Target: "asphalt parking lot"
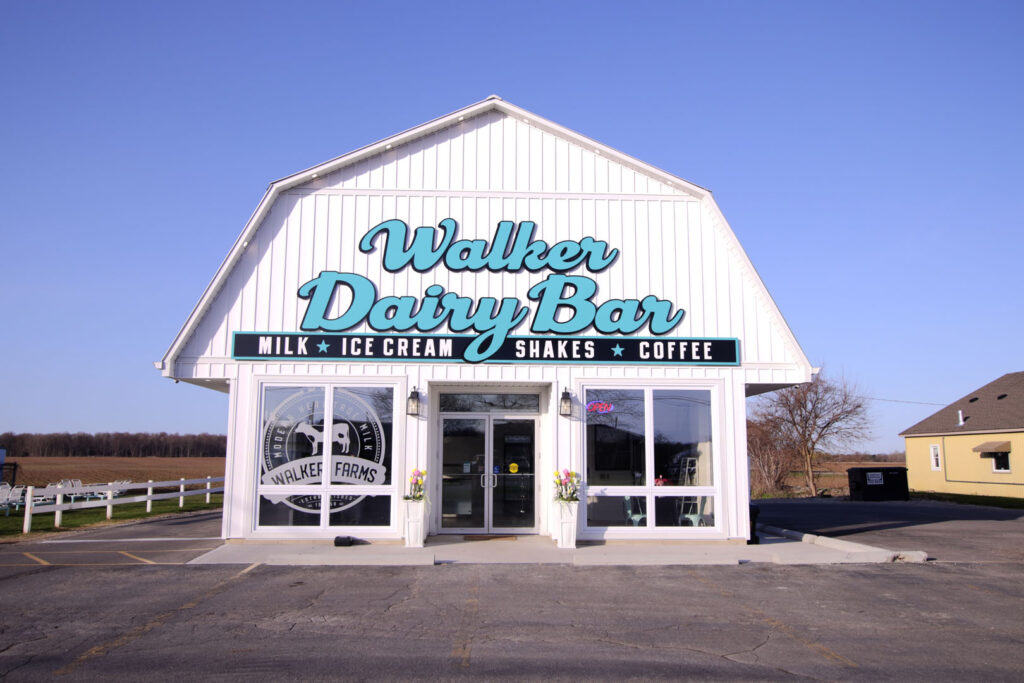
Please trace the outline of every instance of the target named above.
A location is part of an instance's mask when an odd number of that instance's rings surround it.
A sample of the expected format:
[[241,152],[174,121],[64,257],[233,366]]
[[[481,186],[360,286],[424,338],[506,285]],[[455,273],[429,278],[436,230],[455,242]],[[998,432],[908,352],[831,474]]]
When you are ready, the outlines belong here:
[[0,577],[5,569],[32,566],[80,566],[103,567],[139,565],[182,565],[222,545],[221,534],[221,516],[219,512],[203,512],[175,517],[166,517],[129,524],[107,527],[80,532],[45,535],[41,539],[24,542],[0,544]]
[[972,505],[964,505],[920,500],[883,502],[860,502],[835,498],[831,499],[780,499],[761,502],[760,523],[896,550],[924,550],[932,560],[943,562],[1007,562],[1024,563],[1024,511]]
[[[804,531],[821,532],[834,527],[847,539],[884,541],[927,551],[937,560],[923,564],[680,566],[438,565],[426,567],[297,567],[181,564],[218,542],[219,520],[211,514],[162,524],[156,522],[68,536],[77,543],[3,545],[0,549],[0,675],[8,680],[127,678],[143,680],[243,679],[306,680],[323,679],[509,677],[528,679],[694,678],[738,680],[808,678],[830,680],[906,678],[1020,680],[1023,669],[1024,561],[1001,549],[1001,538],[1017,539],[1023,523],[1021,514],[959,509],[875,511],[884,518],[897,516],[898,525],[835,500],[801,506],[762,504],[763,519],[775,524],[786,515],[798,515]],[[976,546],[986,549],[967,561],[955,558]],[[61,562],[77,552],[90,562]]]

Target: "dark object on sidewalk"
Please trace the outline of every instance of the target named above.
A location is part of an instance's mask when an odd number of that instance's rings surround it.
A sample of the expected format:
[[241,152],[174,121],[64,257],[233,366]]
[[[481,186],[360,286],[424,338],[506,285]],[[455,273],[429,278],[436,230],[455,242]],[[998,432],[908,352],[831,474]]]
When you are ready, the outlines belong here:
[[850,500],[857,501],[872,501],[909,500],[909,493],[906,467],[855,467],[847,469],[850,494]]
[[358,542],[353,537],[347,536],[336,536],[334,540],[334,547],[347,547],[352,545]]
[[748,544],[758,544],[760,543],[756,528],[757,520],[761,510],[757,504],[752,503],[749,505],[750,525],[750,529],[749,533]]

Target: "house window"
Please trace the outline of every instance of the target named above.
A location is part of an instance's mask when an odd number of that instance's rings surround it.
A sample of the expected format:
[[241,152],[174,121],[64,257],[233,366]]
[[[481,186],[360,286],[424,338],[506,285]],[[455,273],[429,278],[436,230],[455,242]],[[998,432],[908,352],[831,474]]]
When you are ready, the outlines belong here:
[[679,387],[651,388],[595,388],[586,388],[584,403],[587,503],[587,528],[629,527],[714,527],[716,522],[715,454],[712,432],[712,394],[710,390]]
[[940,447],[937,443],[930,446],[930,455],[931,469],[934,471],[939,471],[942,469],[941,464],[941,454]]
[[993,472],[1010,472],[1009,454],[1008,452],[992,453]]
[[392,441],[395,389],[391,386],[314,385],[300,386],[265,385],[261,397],[262,416],[259,440],[256,524],[260,527],[298,526],[325,527],[364,526],[390,526],[396,486],[392,472]]

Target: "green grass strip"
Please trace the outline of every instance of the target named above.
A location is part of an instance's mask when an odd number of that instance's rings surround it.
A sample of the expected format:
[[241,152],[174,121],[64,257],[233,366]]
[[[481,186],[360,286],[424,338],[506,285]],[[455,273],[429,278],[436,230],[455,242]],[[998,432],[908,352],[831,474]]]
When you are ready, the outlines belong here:
[[[54,513],[33,514],[32,523],[32,532],[23,535],[24,507],[19,511],[11,510],[9,517],[0,514],[0,538],[16,536],[27,539],[40,535],[82,529],[90,526],[107,524],[106,506],[79,510],[64,510],[61,528],[54,529]],[[179,498],[153,501],[153,513],[146,513],[146,503],[130,503],[113,506],[111,522],[141,519],[161,514],[221,509],[223,494],[211,494],[211,503],[206,504],[204,495],[187,496],[184,500],[184,507],[179,509]]]

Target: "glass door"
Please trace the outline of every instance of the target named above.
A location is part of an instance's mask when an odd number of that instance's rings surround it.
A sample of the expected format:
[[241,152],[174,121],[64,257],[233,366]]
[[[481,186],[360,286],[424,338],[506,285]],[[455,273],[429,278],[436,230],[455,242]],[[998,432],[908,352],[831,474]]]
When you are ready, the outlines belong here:
[[485,533],[494,531],[528,533],[536,530],[535,495],[535,419],[497,417],[486,415],[443,416],[442,421],[442,444],[441,528],[446,532]]
[[535,476],[534,419],[491,419],[492,450],[491,468],[492,473],[491,496],[491,529],[532,531],[535,526],[534,500],[535,496]]

